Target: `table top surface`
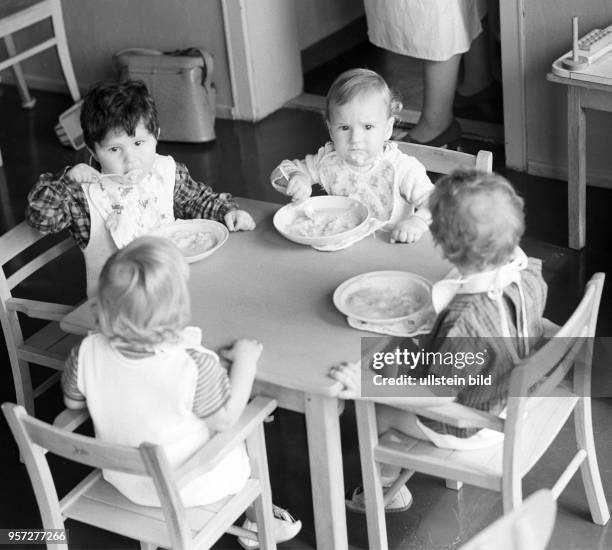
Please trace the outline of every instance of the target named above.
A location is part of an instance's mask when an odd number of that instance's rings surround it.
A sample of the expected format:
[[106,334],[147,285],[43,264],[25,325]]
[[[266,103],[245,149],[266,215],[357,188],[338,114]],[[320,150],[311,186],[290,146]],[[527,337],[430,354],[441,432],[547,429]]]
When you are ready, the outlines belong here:
[[[287,388],[312,393],[335,395],[340,386],[327,376],[329,367],[342,361],[354,361],[360,358],[361,337],[377,335],[351,328],[332,302],[333,291],[344,281],[361,273],[383,270],[401,270],[413,272],[434,282],[445,276],[452,266],[441,257],[428,231],[416,244],[390,244],[388,232],[365,239],[342,251],[322,252],[291,242],[279,234],[273,226],[272,217],[280,205],[240,198],[240,206],[251,213],[257,224],[255,231],[233,233],[222,247],[206,259],[190,264],[190,288],[192,304],[192,325],[202,327],[204,345],[212,349],[231,344],[237,338],[254,338],[263,344],[263,353],[258,366],[257,379]],[[90,305],[86,302],[69,314],[60,325],[68,332],[83,334],[95,327]]]

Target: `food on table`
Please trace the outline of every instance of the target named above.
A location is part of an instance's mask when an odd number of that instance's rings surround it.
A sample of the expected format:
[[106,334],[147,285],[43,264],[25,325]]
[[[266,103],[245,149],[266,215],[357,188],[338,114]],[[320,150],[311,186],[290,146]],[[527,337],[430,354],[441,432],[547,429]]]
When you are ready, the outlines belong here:
[[382,288],[374,286],[368,286],[355,291],[348,297],[347,304],[353,314],[366,318],[377,319],[387,319],[396,318],[413,314],[423,306],[422,300],[411,290],[404,289]]
[[217,241],[212,233],[205,231],[197,231],[177,230],[170,235],[169,237],[176,246],[185,254],[190,255],[204,251],[214,247]]
[[318,237],[336,235],[345,232],[358,226],[363,221],[358,212],[354,209],[318,209],[313,211],[298,214],[292,222],[287,226],[286,230],[292,234],[302,237]]

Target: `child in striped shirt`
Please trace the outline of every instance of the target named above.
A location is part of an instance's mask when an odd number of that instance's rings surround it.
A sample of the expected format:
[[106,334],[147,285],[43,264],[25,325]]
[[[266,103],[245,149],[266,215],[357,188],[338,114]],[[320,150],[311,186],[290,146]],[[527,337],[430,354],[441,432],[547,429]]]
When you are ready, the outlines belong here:
[[[471,170],[457,170],[438,181],[429,201],[432,215],[431,233],[444,255],[455,267],[452,274],[432,287],[432,300],[437,316],[432,331],[421,340],[420,347],[441,357],[460,357],[485,350],[484,359],[461,365],[435,362],[426,366],[423,374],[439,378],[458,374],[465,379],[482,375],[491,376],[489,384],[432,386],[419,386],[413,395],[417,406],[434,406],[448,400],[494,414],[503,413],[507,402],[509,375],[514,366],[541,344],[554,328],[552,323],[543,318],[548,287],[541,274],[541,260],[527,257],[518,245],[524,231],[523,200],[518,196],[509,182],[500,176]],[[504,434],[491,430],[458,428],[391,407],[377,406],[378,427],[380,434],[392,427],[413,437],[430,441],[440,448],[472,450],[498,444]],[[347,398],[360,396],[360,362],[332,367],[330,375],[345,386],[340,396]],[[388,511],[400,511],[410,506],[413,499],[405,485],[388,506]],[[361,488],[356,488],[347,501],[347,506],[355,510],[363,510],[363,496]],[[384,485],[391,485],[399,473],[394,468],[385,466],[382,472]],[[389,405],[395,400],[409,402],[411,397],[389,398]]]
[[[171,466],[179,464],[210,439],[214,432],[227,430],[240,418],[249,398],[262,345],[253,340],[238,339],[225,355],[232,364],[228,374],[216,353],[201,346],[201,329],[187,326],[190,315],[190,302],[187,284],[189,270],[183,255],[170,241],[157,237],[140,237],[112,255],[102,269],[97,295],[97,319],[99,332],[89,335],[70,353],[62,379],[65,404],[70,408],[89,408],[97,437],[116,444],[136,447],[145,441],[164,446]],[[205,505],[240,491],[250,476],[250,462],[243,444],[232,450],[222,462],[210,471],[191,481],[180,490],[184,506]],[[112,471],[103,471],[104,478],[128,498],[141,505],[160,506],[152,481],[139,476]],[[277,537],[279,542],[294,537],[302,525],[281,508],[275,507]]]

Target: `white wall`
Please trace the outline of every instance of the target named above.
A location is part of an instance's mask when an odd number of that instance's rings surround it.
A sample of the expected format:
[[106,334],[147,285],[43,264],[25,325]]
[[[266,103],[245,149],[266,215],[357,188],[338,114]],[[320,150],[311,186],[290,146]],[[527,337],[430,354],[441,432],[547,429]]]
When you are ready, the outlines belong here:
[[[168,51],[194,46],[203,47],[213,53],[215,60],[214,80],[217,88],[217,102],[222,110],[231,108],[231,91],[220,1],[213,0],[62,0],[64,18],[73,64],[79,85],[85,89],[95,82],[113,75],[111,61],[113,53],[128,47],[144,47]],[[31,87],[53,90],[66,90],[54,51],[48,51],[22,64]],[[30,41],[26,33],[41,35],[48,33],[48,25],[42,23],[15,36],[18,45]]]
[[299,49],[303,50],[336,31],[346,26],[364,14],[364,8],[362,0],[294,0],[298,25],[298,41]]
[[[214,55],[215,61],[214,81],[217,88],[217,115],[229,117],[232,109],[232,95],[221,4],[221,0],[62,0],[65,24],[75,72],[81,89],[85,90],[96,81],[113,76],[111,61],[113,53],[125,48],[142,47],[167,51],[194,46],[204,47]],[[347,25],[364,13],[362,0],[282,0],[293,3],[296,11],[298,50],[303,49]],[[67,92],[55,53],[48,51],[22,63],[27,79],[32,88]],[[47,37],[51,26],[47,23],[42,23],[14,36],[18,46],[30,43],[33,36]],[[253,9],[258,8],[260,0],[250,0]],[[11,81],[11,72],[4,72],[5,81]],[[258,40],[259,32],[253,32],[254,39]],[[273,28],[264,32],[274,32]]]
[[[579,16],[580,36],[594,28],[602,28],[612,24],[612,1],[606,0],[525,0],[526,102],[528,172],[567,179],[567,118],[566,87],[546,81],[546,75],[551,69],[551,63],[571,48],[571,19],[573,15]],[[587,111],[587,182],[612,188],[612,156],[609,151],[612,138],[612,114]]]

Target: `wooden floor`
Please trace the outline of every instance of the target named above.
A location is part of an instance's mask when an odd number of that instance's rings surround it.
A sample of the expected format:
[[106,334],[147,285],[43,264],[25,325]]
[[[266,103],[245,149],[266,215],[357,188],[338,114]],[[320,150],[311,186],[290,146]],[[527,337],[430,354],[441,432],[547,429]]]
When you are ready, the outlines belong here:
[[[217,141],[205,145],[160,143],[158,150],[186,163],[194,177],[237,195],[277,202],[286,200],[267,183],[271,170],[282,158],[297,158],[314,151],[326,140],[326,129],[318,113],[284,109],[255,124],[217,120]],[[612,263],[610,210],[612,206],[612,190],[588,188],[587,248],[579,253],[567,248],[566,184],[507,171],[503,167],[503,151],[494,147],[495,167],[513,182],[527,202],[527,233],[523,245],[528,254],[543,258],[545,277],[550,287],[546,314],[554,321],[562,323],[578,301],[587,278],[596,271],[608,272]],[[85,159],[86,155],[61,147],[53,131],[58,115],[72,104],[67,96],[37,92],[38,105],[33,112],[21,111],[14,89],[0,86],[0,147],[4,160],[5,180],[0,178],[0,231],[4,232],[22,220],[27,194],[40,172],[57,170]],[[432,549],[455,548],[501,515],[500,495],[466,486],[459,493],[446,489],[440,480],[417,475],[408,484],[415,498],[412,509],[388,518],[391,548],[401,549]],[[301,415],[280,410],[266,427],[274,500],[302,519],[305,527],[296,540],[283,544],[283,548],[314,548],[314,540],[304,420]],[[0,420],[0,436],[4,444],[0,447],[3,487],[0,503],[0,528],[34,528],[41,524],[29,483],[5,423]],[[580,480],[576,477],[561,496],[551,549],[579,549],[612,548],[612,531],[591,524]],[[608,502],[612,504],[612,346],[603,338],[597,349],[593,406],[596,444]],[[60,273],[45,274],[23,291],[29,295],[74,304],[84,296],[84,272],[81,258],[76,254],[71,265],[63,265]],[[552,483],[574,443],[568,429],[526,480],[525,494]],[[138,548],[137,543],[85,526],[70,522],[71,548]],[[345,485],[351,487],[360,480],[353,409],[349,404],[342,418],[343,447],[345,462]],[[602,338],[611,334],[612,323],[611,279],[605,289],[597,332]],[[364,518],[348,512],[350,543],[356,548],[367,548]],[[56,459],[52,465],[64,489],[85,473]],[[3,345],[0,401],[15,400],[8,362]],[[50,392],[39,406],[42,416],[50,418],[61,409],[60,389]],[[216,548],[239,548],[234,538],[225,536]],[[467,141],[462,144],[466,150],[477,150],[485,145]]]

